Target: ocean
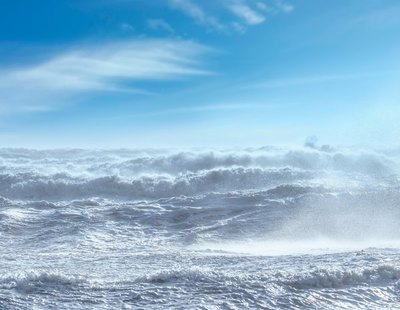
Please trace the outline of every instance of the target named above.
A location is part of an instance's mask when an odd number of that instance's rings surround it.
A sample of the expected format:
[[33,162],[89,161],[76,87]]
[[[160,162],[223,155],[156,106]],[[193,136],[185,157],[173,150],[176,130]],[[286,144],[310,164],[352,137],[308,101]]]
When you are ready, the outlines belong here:
[[400,309],[400,149],[380,150],[312,145],[308,147],[278,147],[211,149],[139,149],[99,150],[63,149],[54,150],[0,149],[0,309]]

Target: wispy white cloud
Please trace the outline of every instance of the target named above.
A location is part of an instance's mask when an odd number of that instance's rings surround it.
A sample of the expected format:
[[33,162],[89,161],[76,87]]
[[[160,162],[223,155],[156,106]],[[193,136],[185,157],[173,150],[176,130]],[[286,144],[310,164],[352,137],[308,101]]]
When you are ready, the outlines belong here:
[[256,8],[262,11],[268,11],[269,9],[269,8],[266,3],[261,1],[257,1],[255,4]]
[[277,104],[264,102],[262,103],[249,103],[233,102],[235,103],[220,104],[222,103],[214,104],[207,104],[191,106],[172,108],[167,108],[165,109],[147,113],[140,113],[120,115],[114,118],[116,119],[137,118],[150,117],[166,115],[180,115],[197,113],[207,113],[230,112],[235,112],[255,110],[261,110],[259,111],[281,108],[285,105],[281,104]]
[[232,103],[230,104],[222,104],[206,105],[202,105],[182,108],[172,109],[166,112],[172,113],[203,112],[231,111],[238,110],[263,109],[269,109],[278,106],[273,104],[259,103]]
[[247,5],[243,3],[232,3],[234,4],[230,5],[230,10],[236,15],[240,18],[244,20],[248,25],[254,25],[262,23],[265,21],[265,16],[255,10],[251,8]]
[[129,32],[134,31],[134,27],[128,23],[121,23],[120,26],[121,30],[126,31],[124,32]]
[[170,5],[174,8],[179,10],[183,12],[187,15],[192,18],[197,22],[217,29],[222,30],[225,28],[215,17],[208,13],[206,13],[202,6],[196,2],[191,0],[169,0]]
[[293,6],[287,3],[286,0],[216,0],[211,2],[196,0],[168,0],[171,7],[184,13],[188,16],[192,18],[198,23],[220,31],[226,32],[231,30],[241,32],[245,31],[246,27],[263,23],[269,15],[274,15],[280,13],[288,13],[293,10]]
[[0,72],[0,112],[24,110],[37,110],[50,109],[78,94],[88,94],[107,91],[120,92],[146,92],[146,90],[126,86],[126,81],[134,85],[136,81],[167,80],[212,74],[202,68],[201,57],[212,50],[208,47],[192,42],[176,40],[141,40],[99,45],[95,44],[75,47],[66,52],[54,55],[46,61],[27,67],[7,69]]
[[[269,19],[269,17],[280,14],[287,14],[294,10],[294,6],[290,3],[294,0],[150,0],[146,1],[142,0],[97,0],[95,1],[81,1],[80,5],[92,7],[107,6],[123,5],[139,9],[146,6],[170,9],[180,12],[188,17],[198,25],[205,27],[209,31],[214,31],[222,33],[229,33],[236,32],[243,33],[248,27],[258,25],[263,23]],[[148,24],[150,28],[164,29],[171,33],[169,27],[165,27],[164,21],[168,25],[179,34],[179,25],[174,24],[173,20],[165,18],[162,23],[153,23],[150,21],[160,21],[159,17],[148,16],[151,26]]]
[[354,17],[342,26],[349,28],[359,26],[366,27],[379,28],[383,28],[389,26],[395,26],[400,24],[400,6],[398,3],[390,6],[386,6],[380,9],[372,11],[373,12],[362,13],[358,16]]
[[162,19],[149,19],[147,22],[148,27],[153,30],[158,30],[156,31],[162,30],[167,32],[171,34],[174,34],[175,32],[171,25],[164,20]]
[[290,4],[283,0],[275,0],[274,5],[277,11],[280,12],[289,13],[294,10],[294,6]]

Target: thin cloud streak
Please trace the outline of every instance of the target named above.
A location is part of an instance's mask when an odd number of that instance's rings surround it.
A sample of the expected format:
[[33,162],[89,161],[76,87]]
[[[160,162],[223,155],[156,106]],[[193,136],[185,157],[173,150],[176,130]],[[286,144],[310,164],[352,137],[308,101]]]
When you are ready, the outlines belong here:
[[353,80],[372,77],[377,74],[371,74],[365,73],[367,74],[354,74],[332,75],[311,76],[303,77],[293,78],[270,80],[264,81],[251,84],[245,88],[280,88],[305,85],[321,83],[339,81]]
[[261,103],[233,103],[231,104],[216,104],[200,105],[188,107],[184,107],[168,109],[163,110],[155,112],[144,113],[140,113],[125,115],[112,118],[114,119],[139,118],[160,116],[169,115],[174,115],[200,113],[227,112],[241,111],[258,110],[267,110],[285,107],[285,104]]
[[382,28],[389,26],[394,26],[400,24],[400,4],[389,6],[375,11],[362,14],[352,19],[345,23],[344,23],[343,27],[347,28],[351,28],[361,26],[361,27]]
[[201,58],[212,50],[208,47],[193,42],[174,40],[141,40],[99,45],[91,45],[74,47],[70,51],[56,55],[48,60],[29,67],[12,69],[0,72],[0,112],[24,110],[42,110],[51,109],[74,95],[83,93],[88,94],[107,91],[118,92],[131,92],[146,93],[146,89],[138,89],[134,87],[123,86],[123,82],[147,81],[156,80],[164,81],[213,74],[209,71],[202,69]]

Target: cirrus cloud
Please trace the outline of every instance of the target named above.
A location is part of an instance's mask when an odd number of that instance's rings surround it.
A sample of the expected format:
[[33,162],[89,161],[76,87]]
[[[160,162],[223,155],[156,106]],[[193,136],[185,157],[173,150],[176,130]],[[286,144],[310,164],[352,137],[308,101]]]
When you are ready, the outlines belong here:
[[13,68],[0,71],[0,112],[47,110],[64,103],[75,95],[88,94],[94,94],[98,92],[120,92],[147,93],[146,89],[137,88],[134,86],[127,86],[127,82],[131,85],[141,81],[167,81],[211,74],[211,72],[202,68],[202,57],[212,50],[208,47],[194,42],[178,40],[136,40],[113,43],[85,45],[72,47],[67,51],[53,55],[46,60],[29,66]]
[[293,6],[289,4],[284,0],[218,0],[210,2],[195,0],[168,0],[171,7],[182,12],[200,24],[219,31],[228,31],[232,30],[240,32],[244,31],[246,27],[263,23],[271,15],[275,15],[281,13],[288,13],[293,10]]

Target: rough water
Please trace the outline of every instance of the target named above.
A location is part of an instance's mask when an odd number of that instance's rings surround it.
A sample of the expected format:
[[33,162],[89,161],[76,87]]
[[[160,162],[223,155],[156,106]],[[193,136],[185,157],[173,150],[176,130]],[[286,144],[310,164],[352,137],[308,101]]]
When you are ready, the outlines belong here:
[[97,150],[57,150],[39,151],[20,149],[0,149],[0,309],[321,309],[400,309],[400,213],[399,150],[336,149],[327,147],[273,148],[214,150]]

